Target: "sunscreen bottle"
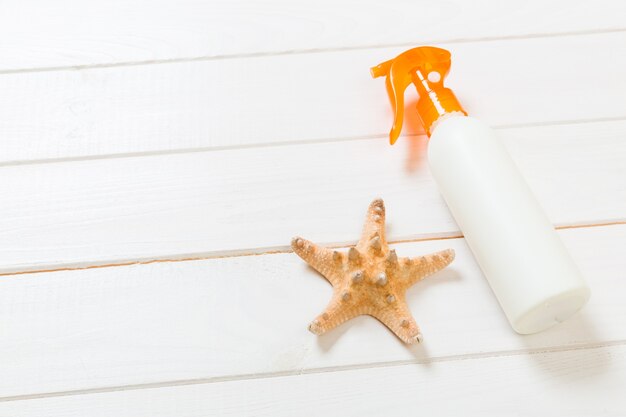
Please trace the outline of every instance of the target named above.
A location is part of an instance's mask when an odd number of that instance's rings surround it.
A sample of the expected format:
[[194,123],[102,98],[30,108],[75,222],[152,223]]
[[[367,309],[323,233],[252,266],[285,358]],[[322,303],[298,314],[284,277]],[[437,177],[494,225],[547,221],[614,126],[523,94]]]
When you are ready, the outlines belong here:
[[404,91],[412,82],[419,95],[417,113],[429,138],[428,151],[429,166],[441,193],[514,330],[522,334],[539,332],[565,320],[579,310],[590,298],[590,291],[559,237],[514,163],[492,129],[479,120],[468,116],[451,90],[442,85],[451,65],[451,54],[445,49],[425,46],[412,49],[371,69],[372,77],[386,76],[386,87],[396,116],[389,136],[392,144],[397,140],[402,127],[404,108]]

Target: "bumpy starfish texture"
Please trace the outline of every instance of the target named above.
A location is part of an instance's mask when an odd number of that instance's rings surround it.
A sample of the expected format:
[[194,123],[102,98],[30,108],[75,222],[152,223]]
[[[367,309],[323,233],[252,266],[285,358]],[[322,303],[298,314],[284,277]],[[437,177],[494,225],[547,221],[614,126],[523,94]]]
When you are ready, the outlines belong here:
[[405,301],[405,293],[407,289],[420,280],[442,269],[454,260],[454,251],[450,249],[417,258],[399,258],[395,251],[389,249],[385,236],[385,207],[381,198],[370,203],[362,236],[356,246],[351,248],[345,253],[322,247],[300,237],[294,238],[291,243],[294,252],[325,277],[333,287],[333,295],[325,311],[310,324],[309,330],[315,334],[320,335],[359,315],[370,315],[382,322],[405,343],[410,344],[422,341],[422,335]]

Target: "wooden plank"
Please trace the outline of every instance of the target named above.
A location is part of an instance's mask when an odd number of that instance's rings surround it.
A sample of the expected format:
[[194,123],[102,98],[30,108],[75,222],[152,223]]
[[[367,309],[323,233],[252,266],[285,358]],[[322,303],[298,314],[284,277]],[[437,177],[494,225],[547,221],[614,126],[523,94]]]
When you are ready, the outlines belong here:
[[68,396],[0,403],[0,412],[11,417],[55,417],[81,415],[88,409],[91,417],[139,417],[264,416],[369,416],[394,415],[465,416],[539,415],[562,416],[616,416],[626,414],[626,397],[622,394],[626,383],[626,347],[621,345],[600,348],[440,362],[418,365],[412,365],[249,380]]
[[[0,131],[4,140],[0,163],[64,158],[80,158],[115,154],[146,153],[309,141],[325,141],[372,137],[385,138],[391,126],[392,116],[383,81],[370,79],[369,67],[404,50],[404,46],[391,48],[194,62],[74,71],[10,74],[0,75]],[[454,64],[449,81],[469,112],[494,126],[540,124],[569,121],[626,117],[622,103],[626,92],[626,80],[623,76],[626,68],[626,32],[595,35],[448,44],[454,55]],[[405,134],[420,133],[414,110],[415,93],[408,89],[407,101],[409,118],[405,127]]]
[[318,374],[247,380],[68,396],[0,403],[0,411],[12,416],[54,416],[77,415],[88,408],[91,416],[229,416],[248,415],[263,416],[294,415],[306,408],[308,416],[332,415],[341,406],[342,415],[377,416],[382,412],[403,415],[416,408],[430,415],[455,415],[461,408],[465,415],[501,415],[514,409],[517,415],[536,415],[546,412],[556,416],[587,415],[621,415],[626,409],[623,393],[626,371],[626,348],[619,346],[578,350],[439,362],[426,364],[355,370],[344,372],[326,372]]
[[382,3],[349,1],[338,3],[331,0],[290,2],[286,0],[242,0],[225,2],[171,1],[132,1],[113,0],[97,4],[89,4],[76,0],[65,0],[61,2],[4,2],[0,7],[0,71],[53,67],[113,64],[135,62],[218,57],[227,55],[269,53],[392,44],[492,37],[509,37],[589,31],[623,29],[624,4],[617,0],[600,0],[592,3],[581,1],[559,0],[548,3],[537,0],[522,3],[484,0],[470,4],[461,0],[435,2],[422,0],[410,2],[395,0]]
[[292,253],[73,271],[4,277],[0,281],[0,375],[0,398],[38,394],[181,381],[215,381],[264,374],[312,372],[318,370],[452,359],[463,355],[507,354],[539,349],[569,347],[626,340],[626,307],[621,290],[626,246],[626,225],[563,230],[559,233],[592,287],[593,297],[581,313],[556,328],[531,336],[518,336],[511,329],[462,238],[395,245],[400,256],[411,256],[451,247],[457,251],[457,259],[448,269],[416,285],[408,294],[408,301],[425,337],[424,345],[407,347],[375,320],[362,316],[319,339],[307,331],[307,324],[326,304],[331,291],[329,285]]
[[[292,237],[297,233],[324,244],[354,243],[360,232],[364,210],[373,198],[380,196],[386,200],[389,211],[389,237],[394,240],[456,235],[460,233],[438,192],[424,160],[425,139],[415,137],[411,143],[413,171],[407,169],[407,150],[401,146],[390,147],[384,140],[368,140],[276,147],[11,166],[0,168],[0,195],[6,196],[0,208],[0,272],[4,273],[163,259],[174,259],[286,250]],[[626,121],[501,130],[502,137],[553,222],[558,225],[583,224],[621,220],[626,216],[626,191],[623,180],[626,176]]]

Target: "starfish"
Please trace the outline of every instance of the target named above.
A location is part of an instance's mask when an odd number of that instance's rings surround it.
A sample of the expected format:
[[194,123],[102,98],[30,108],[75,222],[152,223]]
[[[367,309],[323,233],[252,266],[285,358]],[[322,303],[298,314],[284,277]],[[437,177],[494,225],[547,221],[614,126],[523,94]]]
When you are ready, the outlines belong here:
[[333,287],[333,295],[327,307],[309,326],[309,330],[316,335],[320,335],[359,315],[370,315],[384,324],[404,342],[409,344],[422,342],[422,337],[419,328],[412,316],[405,299],[405,291],[414,284],[426,277],[444,268],[454,260],[455,252],[451,249],[415,258],[402,258],[397,256],[395,250],[389,249],[385,235],[385,207],[382,199],[376,199],[369,206],[361,238],[355,247],[351,247],[348,252],[344,253],[317,245],[300,237],[295,237],[291,243],[294,252],[326,278]]

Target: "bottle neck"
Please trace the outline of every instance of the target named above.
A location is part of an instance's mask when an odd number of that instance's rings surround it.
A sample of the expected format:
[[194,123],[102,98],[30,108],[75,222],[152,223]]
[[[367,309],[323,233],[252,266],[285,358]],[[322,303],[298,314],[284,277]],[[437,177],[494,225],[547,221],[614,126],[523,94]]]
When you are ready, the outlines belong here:
[[435,125],[443,116],[452,115],[467,115],[467,113],[463,108],[451,89],[443,87],[443,76],[437,72],[437,81],[430,81],[422,71],[418,69],[412,75],[412,81],[416,88],[419,98],[417,105],[417,111],[421,122],[425,129],[428,136],[432,134]]

